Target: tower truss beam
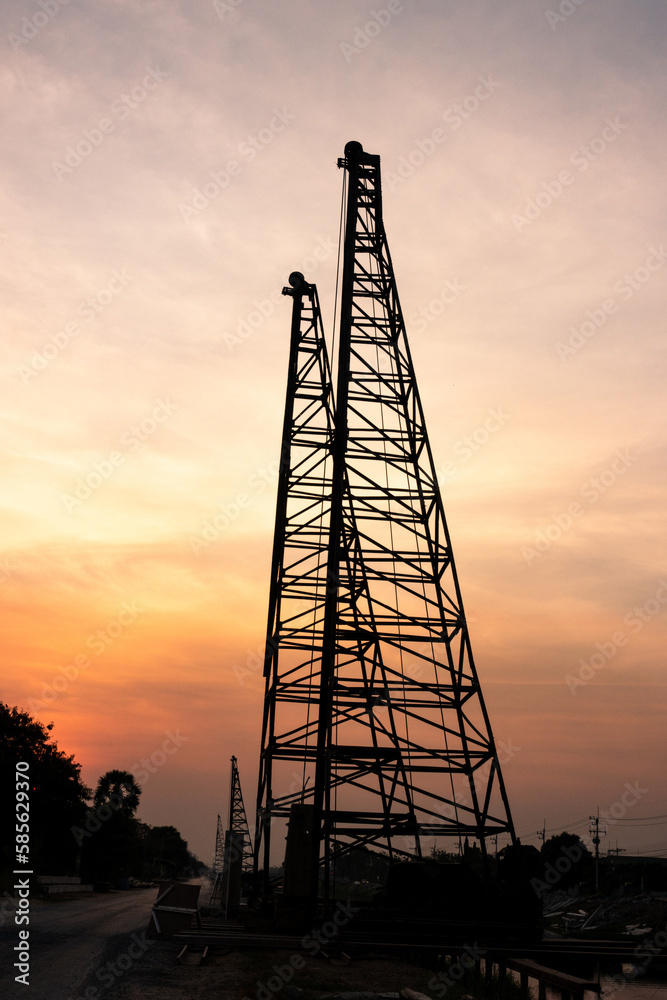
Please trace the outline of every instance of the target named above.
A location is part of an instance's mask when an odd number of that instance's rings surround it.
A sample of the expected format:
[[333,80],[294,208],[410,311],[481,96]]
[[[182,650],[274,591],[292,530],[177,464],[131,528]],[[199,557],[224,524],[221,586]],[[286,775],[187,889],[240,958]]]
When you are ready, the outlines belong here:
[[[256,865],[263,847],[264,869],[268,874],[272,820],[287,818],[299,804],[310,807],[311,871],[321,870],[325,899],[336,858],[357,846],[373,846],[395,856],[421,857],[424,836],[477,837],[484,855],[486,839],[503,832],[515,840],[506,792],[474,661],[450,540],[384,228],[379,157],[365,153],[359,143],[348,143],[339,165],[346,171],[347,193],[335,402],[316,289],[298,274],[289,277],[293,302],[291,343],[273,555],[265,663],[266,686],[258,800]],[[309,891],[316,896],[319,882],[313,875]]]

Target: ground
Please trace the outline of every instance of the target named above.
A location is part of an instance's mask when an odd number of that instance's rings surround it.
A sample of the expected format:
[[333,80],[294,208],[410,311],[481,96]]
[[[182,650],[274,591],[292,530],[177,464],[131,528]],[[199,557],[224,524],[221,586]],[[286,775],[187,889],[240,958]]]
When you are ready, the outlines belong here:
[[274,993],[286,1000],[295,988],[303,990],[303,1000],[313,1000],[324,995],[338,992],[389,993],[396,996],[403,987],[429,993],[428,982],[434,975],[433,971],[379,957],[353,961],[347,966],[331,965],[325,959],[303,956],[305,966],[294,969],[290,964],[291,953],[284,951],[235,951],[213,954],[205,966],[193,967],[179,965],[176,961],[177,947],[167,942],[157,942],[137,967],[130,970],[105,997],[115,1000],[247,1000],[272,1000]]

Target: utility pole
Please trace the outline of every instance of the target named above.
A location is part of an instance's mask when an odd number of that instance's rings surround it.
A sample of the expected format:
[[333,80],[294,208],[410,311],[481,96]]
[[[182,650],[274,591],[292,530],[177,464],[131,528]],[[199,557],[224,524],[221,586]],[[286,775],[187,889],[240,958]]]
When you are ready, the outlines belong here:
[[600,837],[606,835],[606,827],[600,827],[599,811],[598,807],[596,816],[589,816],[589,834],[593,834],[592,841],[595,847],[595,887],[596,893],[599,889],[599,851]]

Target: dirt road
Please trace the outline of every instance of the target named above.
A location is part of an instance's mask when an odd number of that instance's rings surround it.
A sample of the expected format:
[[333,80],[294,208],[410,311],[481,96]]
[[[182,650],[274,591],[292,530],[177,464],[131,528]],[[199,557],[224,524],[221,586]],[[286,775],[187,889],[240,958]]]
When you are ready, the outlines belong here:
[[[31,901],[29,936],[30,964],[29,987],[15,982],[16,934],[3,932],[0,942],[0,996],[7,999],[48,1000],[103,1000],[109,989],[129,970],[137,966],[152,944],[144,938],[156,890],[145,889],[99,895],[89,898],[55,902]],[[79,991],[85,984],[88,988],[88,997]]]

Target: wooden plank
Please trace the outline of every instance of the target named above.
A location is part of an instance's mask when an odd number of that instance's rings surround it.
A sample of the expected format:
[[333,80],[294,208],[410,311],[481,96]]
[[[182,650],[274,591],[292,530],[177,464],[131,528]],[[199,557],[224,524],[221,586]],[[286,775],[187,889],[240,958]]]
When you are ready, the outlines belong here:
[[585,990],[600,993],[602,989],[597,981],[583,979],[541,965],[530,960],[508,959],[506,965],[521,975],[526,975],[539,980],[565,992],[579,994]]
[[204,963],[208,954],[208,945],[201,950],[192,949],[189,944],[185,944],[176,957],[179,964],[198,967]]
[[174,907],[170,906],[154,905],[153,909],[162,912],[185,914],[192,916],[196,915],[197,909],[195,908]]
[[69,896],[76,895],[78,889],[70,887],[48,886],[43,886],[42,891],[44,896],[52,897],[56,895],[65,895]]
[[[152,915],[147,932],[148,937],[160,936],[169,939],[178,931],[188,929],[192,922],[192,917],[196,918],[199,926],[201,927],[197,905],[201,884],[170,882],[161,882],[158,887],[158,894],[153,906]],[[164,904],[165,899],[169,905]]]
[[73,876],[50,876],[42,875],[34,877],[36,882],[42,885],[51,885],[55,884],[62,885],[77,885],[81,883],[81,878]]

